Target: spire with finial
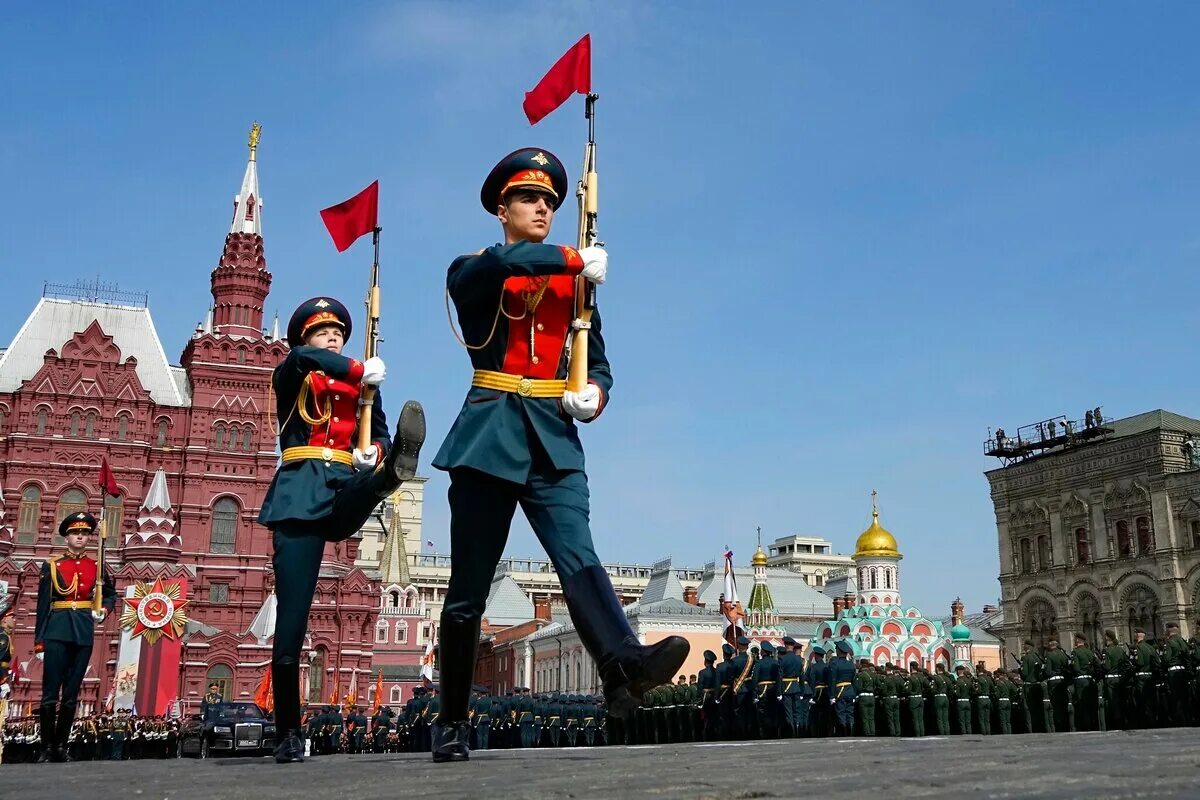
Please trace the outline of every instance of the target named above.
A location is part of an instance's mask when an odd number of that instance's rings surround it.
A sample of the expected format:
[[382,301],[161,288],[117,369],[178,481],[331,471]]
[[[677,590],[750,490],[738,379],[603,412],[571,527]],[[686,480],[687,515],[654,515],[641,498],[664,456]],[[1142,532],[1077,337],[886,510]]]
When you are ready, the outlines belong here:
[[254,122],[249,133],[249,157],[240,192],[235,196],[233,220],[231,224],[230,233],[261,234],[261,215],[262,201],[259,189],[256,162],[256,154],[261,132],[261,124]]

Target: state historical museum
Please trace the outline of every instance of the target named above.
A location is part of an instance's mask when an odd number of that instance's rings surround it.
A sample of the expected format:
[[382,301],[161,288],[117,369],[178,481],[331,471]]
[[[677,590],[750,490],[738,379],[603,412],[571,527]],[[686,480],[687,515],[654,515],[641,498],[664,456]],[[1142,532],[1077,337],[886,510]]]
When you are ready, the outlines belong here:
[[[173,366],[163,348],[145,302],[103,293],[45,292],[0,358],[0,584],[17,610],[15,641],[17,676],[11,714],[18,715],[41,700],[41,662],[32,657],[38,575],[43,560],[62,548],[56,525],[67,514],[84,508],[98,514],[102,500],[96,481],[102,456],[110,463],[122,494],[107,504],[108,560],[120,596],[137,581],[186,578],[189,622],[182,649],[180,674],[155,679],[174,682],[183,710],[196,711],[208,681],[220,682],[226,699],[249,699],[269,660],[274,607],[270,531],[254,522],[277,461],[270,376],[288,349],[277,328],[263,330],[264,305],[271,285],[262,238],[255,137],[219,262],[211,274],[212,306]],[[382,594],[378,575],[354,566],[358,537],[328,547],[309,624],[302,670],[303,697],[315,702],[362,688],[370,681],[372,638]],[[82,713],[91,713],[122,694],[115,681],[120,642],[120,606],[99,631],[80,697]]]

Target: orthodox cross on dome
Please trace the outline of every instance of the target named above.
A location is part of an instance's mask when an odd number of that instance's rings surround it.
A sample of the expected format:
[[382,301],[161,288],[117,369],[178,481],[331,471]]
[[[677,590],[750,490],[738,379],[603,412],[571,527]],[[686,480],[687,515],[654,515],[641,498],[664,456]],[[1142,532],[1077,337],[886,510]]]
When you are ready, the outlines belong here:
[[878,517],[877,492],[874,488],[871,492],[872,508],[873,517],[877,519]]

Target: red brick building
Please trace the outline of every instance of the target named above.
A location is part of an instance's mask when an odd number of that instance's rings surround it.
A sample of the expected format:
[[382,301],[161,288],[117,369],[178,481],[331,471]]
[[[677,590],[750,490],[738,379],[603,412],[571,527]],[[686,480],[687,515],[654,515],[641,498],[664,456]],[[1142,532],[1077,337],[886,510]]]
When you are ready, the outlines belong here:
[[[109,556],[119,595],[136,580],[183,576],[188,580],[189,624],[177,694],[186,707],[196,708],[208,680],[220,680],[228,698],[250,697],[269,660],[270,640],[250,629],[272,595],[270,532],[254,522],[277,463],[270,372],[287,351],[277,320],[270,331],[263,330],[264,305],[271,285],[264,249],[255,148],[253,144],[220,259],[210,276],[212,305],[181,352],[177,366],[168,360],[145,300],[103,291],[46,291],[0,358],[0,585],[17,605],[16,654],[21,677],[15,688],[14,714],[39,701],[41,664],[32,655],[38,573],[42,562],[58,548],[57,521],[78,508],[99,512],[98,469],[103,457],[113,468],[122,495],[107,505]],[[365,697],[371,678],[372,643],[382,596],[379,577],[356,566],[357,538],[328,548],[309,624],[311,635],[306,644],[305,697],[326,700],[335,688],[344,696],[356,677],[358,697]],[[80,700],[86,713],[112,691],[120,634],[114,614],[99,634]],[[199,290],[199,275],[180,270],[179,291]]]

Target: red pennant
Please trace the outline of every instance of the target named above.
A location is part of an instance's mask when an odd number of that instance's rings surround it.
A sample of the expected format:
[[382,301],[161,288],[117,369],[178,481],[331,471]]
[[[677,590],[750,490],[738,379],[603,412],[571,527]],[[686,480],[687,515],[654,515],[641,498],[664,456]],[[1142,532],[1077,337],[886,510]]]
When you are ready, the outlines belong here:
[[108,464],[106,458],[102,458],[102,462],[98,481],[98,485],[106,494],[114,497],[119,496],[120,491],[115,480],[115,477]]
[[556,109],[575,92],[586,94],[591,91],[591,49],[590,34],[586,34],[559,59],[532,91],[526,93],[523,108],[532,126]]
[[320,211],[320,215],[330,234],[338,251],[342,252],[349,248],[358,238],[378,227],[378,196],[379,182],[377,180],[353,197],[343,202]]

